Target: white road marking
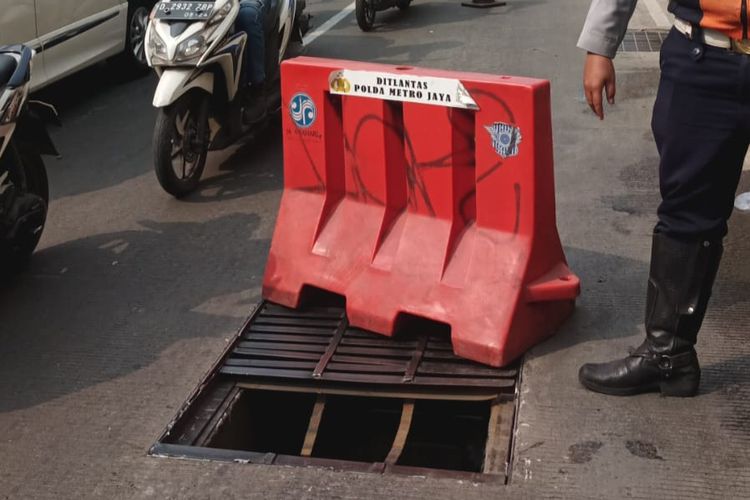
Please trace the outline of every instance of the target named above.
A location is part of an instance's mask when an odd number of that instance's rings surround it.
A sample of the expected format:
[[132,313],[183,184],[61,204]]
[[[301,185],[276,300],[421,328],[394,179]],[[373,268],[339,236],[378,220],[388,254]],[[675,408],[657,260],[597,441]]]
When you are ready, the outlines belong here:
[[663,9],[660,2],[657,0],[643,0],[648,10],[650,15],[658,28],[669,28],[672,24],[668,16]]
[[318,28],[309,33],[302,39],[305,46],[309,45],[336,25],[355,10],[355,2],[353,2],[328,20]]

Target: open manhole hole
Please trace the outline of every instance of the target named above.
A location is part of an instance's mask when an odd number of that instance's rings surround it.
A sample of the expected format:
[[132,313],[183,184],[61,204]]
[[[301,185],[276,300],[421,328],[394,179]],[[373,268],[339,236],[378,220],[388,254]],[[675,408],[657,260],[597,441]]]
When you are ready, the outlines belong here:
[[446,326],[418,320],[404,321],[396,338],[388,338],[348,326],[343,306],[318,306],[292,310],[268,303],[261,304],[235,340],[150,451],[152,455],[265,464],[312,466],[346,470],[456,477],[478,480],[508,481],[518,366],[494,369],[453,356]]

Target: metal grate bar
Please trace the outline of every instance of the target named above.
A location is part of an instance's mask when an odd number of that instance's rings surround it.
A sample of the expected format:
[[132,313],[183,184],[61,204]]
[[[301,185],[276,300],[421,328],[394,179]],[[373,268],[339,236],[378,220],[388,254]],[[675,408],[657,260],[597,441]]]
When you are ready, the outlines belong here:
[[412,357],[407,367],[406,372],[403,378],[403,382],[411,382],[413,381],[420,363],[422,361],[424,354],[428,341],[428,337],[423,337],[419,342],[419,344]]
[[312,374],[313,377],[317,378],[321,377],[331,359],[339,346],[348,326],[348,322],[345,318],[338,326],[328,347],[315,368]]
[[408,331],[396,338],[377,335],[349,325],[343,308],[310,308],[294,310],[266,303],[244,329],[220,370],[223,374],[238,377],[258,377],[298,380],[332,381],[359,384],[411,385],[433,387],[441,384],[475,389],[479,387],[510,389],[514,386],[518,371],[513,368],[497,369],[481,365],[456,357],[448,340],[439,333],[428,331]]
[[666,30],[628,30],[625,35],[621,44],[618,49],[618,52],[659,52],[669,32]]

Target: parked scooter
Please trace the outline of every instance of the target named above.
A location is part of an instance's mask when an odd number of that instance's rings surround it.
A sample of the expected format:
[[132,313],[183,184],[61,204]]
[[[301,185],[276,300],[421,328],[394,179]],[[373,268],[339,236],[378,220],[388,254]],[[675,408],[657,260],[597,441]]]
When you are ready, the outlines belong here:
[[37,101],[27,101],[34,53],[29,47],[17,46],[0,46],[0,271],[11,271],[25,264],[40,240],[46,219],[49,194],[47,175],[41,155],[59,155],[45,128],[45,122],[58,120],[53,107]]
[[375,20],[376,13],[385,10],[396,7],[401,10],[405,10],[409,8],[412,0],[355,0],[355,12],[357,23],[361,30],[366,32],[372,30]]
[[[187,195],[196,189],[204,168],[208,151],[222,149],[266,125],[269,118],[256,122],[246,123],[243,110],[250,105],[247,88],[241,88],[247,38],[245,32],[235,32],[234,27],[240,7],[238,0],[192,1],[174,1],[164,0],[155,5],[147,31],[146,56],[150,66],[154,67],[160,79],[152,104],[159,109],[154,132],[154,158],[157,177],[162,187],[176,197]],[[302,37],[309,28],[309,16],[304,14],[305,0],[278,0],[269,17],[272,21],[266,29],[267,78],[273,91],[265,100],[271,104],[268,117],[273,116],[280,108],[279,62],[289,55],[293,43],[302,44]]]

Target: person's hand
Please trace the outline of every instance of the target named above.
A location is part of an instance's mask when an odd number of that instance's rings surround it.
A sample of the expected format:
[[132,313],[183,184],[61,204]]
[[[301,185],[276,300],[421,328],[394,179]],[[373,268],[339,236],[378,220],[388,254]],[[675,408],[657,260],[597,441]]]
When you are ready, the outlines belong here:
[[600,120],[603,120],[604,114],[602,103],[602,92],[606,91],[607,100],[610,104],[614,104],[615,93],[616,89],[614,64],[611,58],[592,53],[588,53],[585,60],[583,80],[585,95],[587,102],[594,113],[598,116]]

